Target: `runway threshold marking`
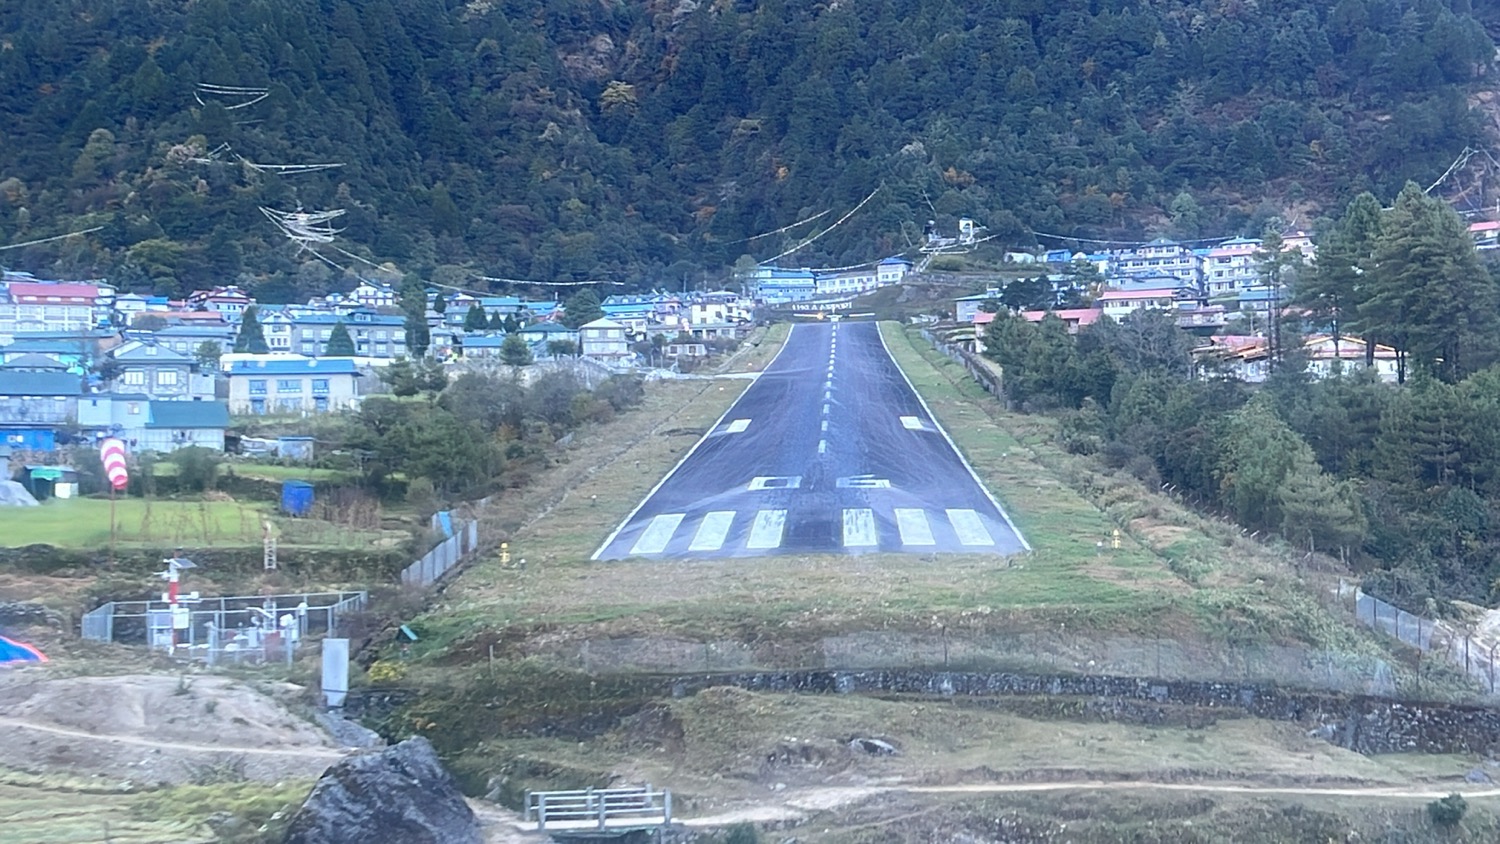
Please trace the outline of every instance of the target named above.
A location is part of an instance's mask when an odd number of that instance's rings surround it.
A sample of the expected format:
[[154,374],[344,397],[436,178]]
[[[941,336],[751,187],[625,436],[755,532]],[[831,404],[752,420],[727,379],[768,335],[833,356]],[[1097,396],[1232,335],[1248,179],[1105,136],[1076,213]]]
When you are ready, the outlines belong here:
[[976,511],[969,509],[947,509],[946,513],[961,544],[967,546],[994,546],[994,541]]
[[787,510],[761,510],[757,512],[746,545],[747,549],[763,550],[776,548],[780,546],[785,525]]
[[770,489],[793,489],[800,488],[801,476],[760,476],[752,478],[748,486],[748,491],[758,491]]
[[725,433],[742,433],[750,426],[751,418],[733,420],[725,429]]
[[660,553],[666,548],[677,528],[684,519],[685,514],[675,513],[654,516],[630,550],[632,555]]
[[689,546],[689,551],[717,551],[721,549],[736,515],[735,511],[714,511],[706,514],[700,524]]
[[850,508],[843,510],[843,546],[848,547],[862,547],[879,545],[875,524],[873,510],[865,508]]
[[913,416],[901,416],[900,420],[904,428],[911,430],[921,430],[925,427],[919,417]]
[[912,508],[895,508],[894,512],[903,545],[921,545],[930,546],[936,544],[925,510]]

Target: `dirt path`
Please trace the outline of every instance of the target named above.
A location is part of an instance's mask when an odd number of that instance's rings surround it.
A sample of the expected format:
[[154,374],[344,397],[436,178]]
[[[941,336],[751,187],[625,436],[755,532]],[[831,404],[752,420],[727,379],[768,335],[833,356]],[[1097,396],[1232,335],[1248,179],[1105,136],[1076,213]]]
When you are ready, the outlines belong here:
[[1043,783],[990,783],[932,786],[909,785],[813,789],[787,795],[781,803],[750,806],[709,816],[679,819],[685,826],[709,828],[744,823],[774,823],[802,821],[818,811],[830,811],[892,794],[971,795],[1036,793],[1074,791],[1141,791],[1234,794],[1256,796],[1299,797],[1327,797],[1430,800],[1439,799],[1457,791],[1469,800],[1500,797],[1500,788],[1464,790],[1449,787],[1434,790],[1383,786],[1358,787],[1292,786],[1265,786],[1249,784],[1219,783],[1184,784],[1147,781],[1072,781]]
[[20,729],[85,740],[142,746],[153,750],[224,754],[269,755],[305,758],[309,757],[326,759],[332,761],[343,757],[345,752],[324,748],[301,746],[284,748],[274,747],[242,747],[167,741],[124,735],[99,734],[20,719],[0,716],[0,728]]

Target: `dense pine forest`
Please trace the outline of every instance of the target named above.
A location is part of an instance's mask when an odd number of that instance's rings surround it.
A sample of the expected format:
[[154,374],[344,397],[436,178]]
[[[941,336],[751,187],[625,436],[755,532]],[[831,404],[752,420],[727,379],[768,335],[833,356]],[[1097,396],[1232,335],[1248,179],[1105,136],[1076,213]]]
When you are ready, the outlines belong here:
[[[1466,146],[1485,147],[1492,125],[1475,93],[1494,60],[1500,13],[1469,0],[1010,0],[982,4],[935,0],[820,4],[747,0],[600,3],[587,0],[31,0],[0,5],[0,245],[101,226],[85,236],[0,253],[5,265],[64,277],[107,276],[130,288],[170,294],[237,280],[266,301],[296,299],[349,284],[339,269],[364,259],[475,287],[474,275],[539,280],[613,279],[637,286],[697,282],[748,254],[763,261],[821,232],[875,191],[859,212],[786,260],[814,266],[863,262],[910,248],[928,217],[949,228],[960,215],[976,218],[999,243],[1031,245],[1034,232],[1084,237],[1258,233],[1273,215],[1307,224],[1366,190],[1388,203],[1406,181],[1433,182]],[[345,211],[336,242],[299,254],[260,208]],[[339,168],[285,174],[264,165],[325,164]],[[818,219],[770,236],[754,237],[822,213]]]

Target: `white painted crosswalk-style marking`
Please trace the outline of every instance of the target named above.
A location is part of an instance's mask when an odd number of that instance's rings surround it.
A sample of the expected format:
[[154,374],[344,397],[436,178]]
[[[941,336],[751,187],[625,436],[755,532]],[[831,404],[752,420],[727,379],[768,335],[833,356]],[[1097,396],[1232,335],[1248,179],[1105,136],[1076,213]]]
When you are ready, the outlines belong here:
[[822,415],[829,415],[830,411],[830,406],[825,403],[822,408]]
[[818,444],[818,453],[822,454],[826,453],[827,448],[827,444],[826,440],[820,440]]
[[877,546],[878,542],[873,510],[865,508],[851,508],[843,510],[843,546],[848,547]]
[[828,420],[821,420],[821,425],[820,430],[826,432],[828,429]]
[[632,555],[661,553],[667,546],[676,530],[684,518],[684,513],[655,515],[630,550]]
[[901,416],[900,420],[904,428],[911,430],[922,430],[924,426],[920,418],[915,416]]
[[729,423],[725,430],[726,433],[739,433],[743,432],[748,428],[751,421],[750,419],[736,419]]
[[921,545],[930,546],[936,544],[931,528],[924,510],[911,508],[895,508],[894,512],[903,545]]
[[800,488],[801,476],[757,476],[752,479],[748,486],[748,491],[757,491],[771,489],[793,489]]
[[773,549],[780,546],[785,525],[787,510],[761,510],[757,512],[745,548],[758,550]]
[[994,541],[976,511],[969,509],[947,509],[946,513],[961,544],[967,546],[994,546]]
[[689,551],[717,551],[722,547],[727,536],[736,514],[734,511],[714,511],[706,514],[700,524],[689,546]]

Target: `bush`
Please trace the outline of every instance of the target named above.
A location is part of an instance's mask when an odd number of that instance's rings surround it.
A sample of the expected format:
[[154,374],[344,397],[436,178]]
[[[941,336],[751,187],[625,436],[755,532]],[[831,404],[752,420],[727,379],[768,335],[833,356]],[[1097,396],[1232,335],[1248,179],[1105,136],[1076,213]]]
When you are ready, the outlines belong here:
[[1460,794],[1454,793],[1445,797],[1427,804],[1427,812],[1430,819],[1435,825],[1443,827],[1451,827],[1457,825],[1465,815],[1467,808],[1467,803]]
[[728,828],[725,838],[725,844],[759,844],[760,838],[757,828],[753,824],[747,823],[738,823]]
[[208,448],[194,446],[179,449],[171,453],[170,460],[177,468],[177,478],[182,489],[200,492],[214,489],[220,463],[222,459],[218,453]]

